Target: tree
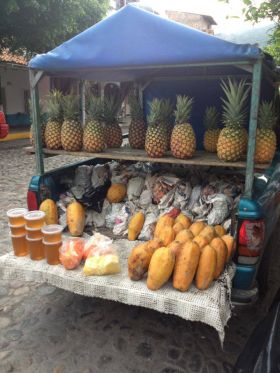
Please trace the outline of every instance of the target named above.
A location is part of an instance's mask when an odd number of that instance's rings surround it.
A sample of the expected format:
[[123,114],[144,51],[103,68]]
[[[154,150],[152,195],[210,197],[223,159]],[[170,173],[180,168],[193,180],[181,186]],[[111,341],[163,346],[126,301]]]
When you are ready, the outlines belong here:
[[104,17],[109,7],[109,0],[6,0],[1,0],[0,5],[0,49],[7,48],[12,52],[23,51],[30,53],[42,53],[52,49],[63,42],[96,23]]
[[[271,36],[269,45],[264,49],[269,53],[275,58],[276,63],[280,65],[280,0],[269,0],[261,2],[257,7],[254,1],[250,0],[243,0],[244,7],[242,10],[246,20],[256,22],[256,23],[264,19],[270,19],[275,22],[276,26]],[[221,1],[229,3],[231,0],[221,0]]]

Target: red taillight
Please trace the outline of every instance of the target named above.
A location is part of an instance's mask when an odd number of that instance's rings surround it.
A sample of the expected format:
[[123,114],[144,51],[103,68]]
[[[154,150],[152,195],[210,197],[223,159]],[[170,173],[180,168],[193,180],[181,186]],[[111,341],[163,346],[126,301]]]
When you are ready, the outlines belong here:
[[6,119],[4,114],[1,110],[0,113],[0,124],[5,124],[6,123]]
[[36,193],[33,191],[28,191],[27,196],[27,203],[28,209],[29,211],[38,210],[38,206]]
[[5,138],[8,134],[9,132],[9,128],[8,124],[4,123],[0,123],[0,139],[1,139]]
[[264,235],[265,225],[263,219],[257,220],[245,220],[243,221],[239,231],[239,245],[238,249],[239,255],[248,256],[259,256],[261,251],[264,239]]

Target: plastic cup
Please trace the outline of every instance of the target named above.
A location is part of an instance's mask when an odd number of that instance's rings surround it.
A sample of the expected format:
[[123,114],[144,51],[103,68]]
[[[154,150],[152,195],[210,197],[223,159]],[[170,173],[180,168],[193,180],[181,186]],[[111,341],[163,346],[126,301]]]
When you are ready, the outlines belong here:
[[24,218],[25,218],[26,227],[31,228],[38,228],[36,229],[42,228],[42,227],[45,223],[45,213],[42,211],[36,210],[38,211],[32,211],[26,214],[25,214]]
[[61,247],[62,243],[62,241],[54,242],[50,243],[43,240],[43,242],[45,250],[45,256],[48,264],[53,265],[55,265],[60,264],[59,257],[59,248]]
[[51,224],[53,225],[47,225],[41,228],[41,230],[43,234],[43,238],[46,243],[52,243],[59,242],[62,240],[62,236],[63,226],[55,224]]
[[9,220],[9,223],[12,225],[21,225],[25,224],[25,222],[24,215],[29,212],[28,211],[26,208],[15,208],[7,211],[7,215]]
[[42,239],[31,239],[27,237],[26,239],[27,243],[27,245],[30,257],[33,260],[40,260],[45,258],[44,246],[43,245]]
[[13,247],[14,253],[16,256],[24,256],[28,255],[28,249],[27,245],[26,236],[25,234],[16,236],[11,234],[11,238]]
[[14,236],[21,236],[26,234],[25,224],[21,225],[13,225],[9,224],[10,230],[11,230],[11,234]]
[[32,228],[26,227],[27,237],[27,238],[32,239],[42,239],[43,237],[41,230],[41,228]]

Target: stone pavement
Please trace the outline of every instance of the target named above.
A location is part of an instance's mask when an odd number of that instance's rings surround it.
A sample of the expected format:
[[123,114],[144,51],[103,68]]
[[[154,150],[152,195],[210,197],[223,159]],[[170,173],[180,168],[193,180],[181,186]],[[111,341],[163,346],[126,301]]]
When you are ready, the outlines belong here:
[[[130,307],[123,304],[99,299],[93,299],[80,296],[55,288],[46,284],[11,282],[0,280],[0,372],[49,373],[145,373],[167,373],[200,372],[207,373],[231,372],[233,364],[244,345],[253,328],[262,315],[261,308],[257,306],[235,310],[227,328],[224,349],[221,348],[217,334],[214,329],[203,324],[187,322],[177,317],[170,316],[139,307]],[[34,155],[27,155],[23,149],[24,140],[0,145],[0,255],[11,250],[6,217],[6,211],[10,208],[26,205],[26,194],[29,181],[34,171]],[[46,159],[46,170],[74,161],[73,157],[58,156]]]

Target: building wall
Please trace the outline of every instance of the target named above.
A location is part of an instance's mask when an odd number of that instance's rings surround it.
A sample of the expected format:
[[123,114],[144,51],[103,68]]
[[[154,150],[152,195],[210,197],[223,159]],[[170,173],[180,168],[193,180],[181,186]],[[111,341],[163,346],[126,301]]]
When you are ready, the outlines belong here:
[[209,32],[211,29],[211,25],[203,15],[189,13],[176,11],[166,11],[168,18],[174,21],[178,22],[205,32]]

